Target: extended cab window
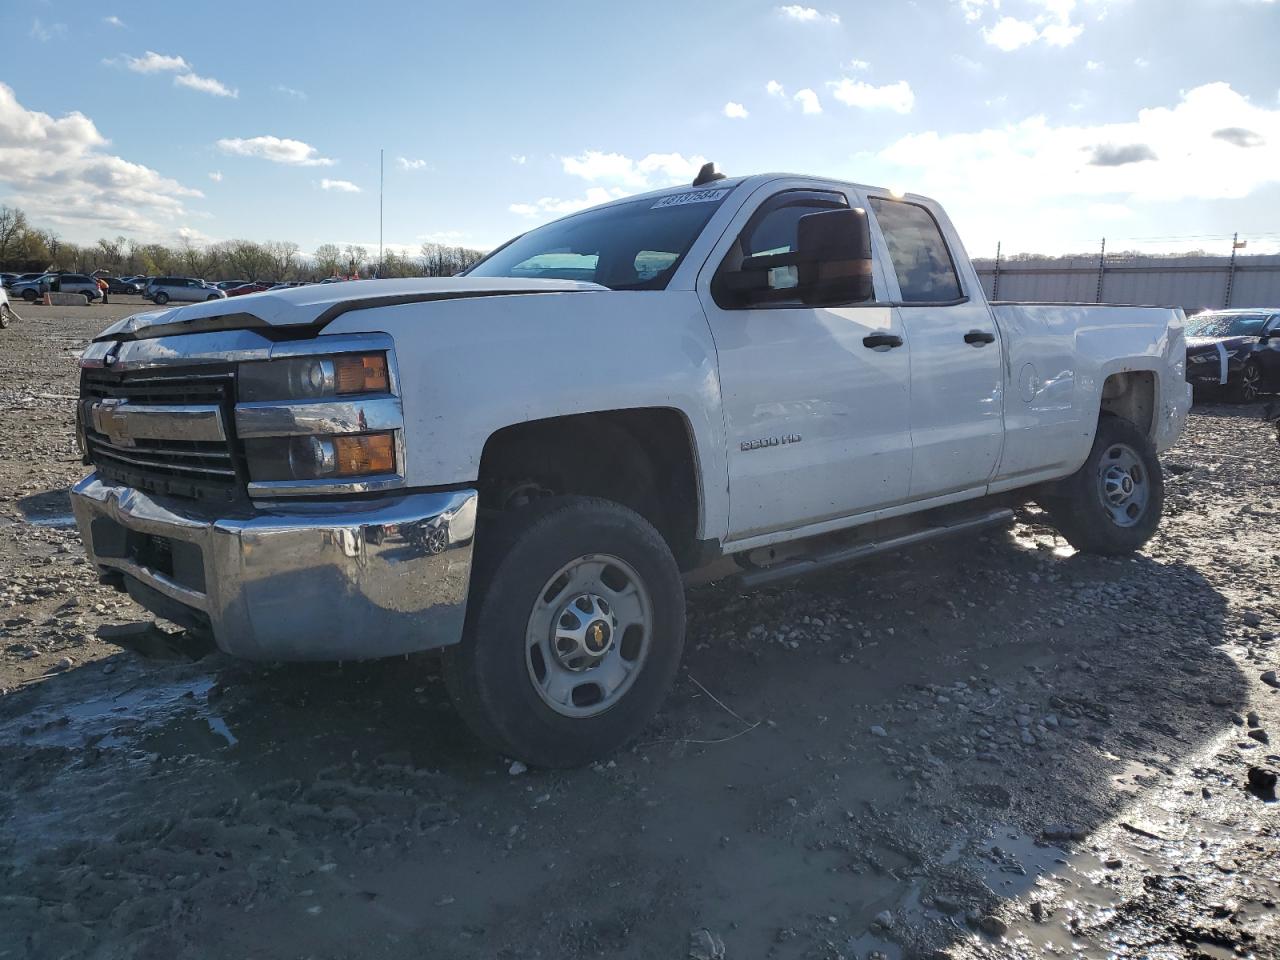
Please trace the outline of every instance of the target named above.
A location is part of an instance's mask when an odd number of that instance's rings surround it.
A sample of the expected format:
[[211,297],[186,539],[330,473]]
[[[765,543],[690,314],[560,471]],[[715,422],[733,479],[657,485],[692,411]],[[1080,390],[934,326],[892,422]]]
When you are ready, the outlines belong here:
[[594,282],[618,290],[663,289],[699,234],[733,187],[717,186],[614,204],[585,211],[536,229],[513,240],[467,271],[467,276],[573,280]]
[[898,281],[903,302],[948,302],[961,299],[962,295],[954,264],[936,221],[925,208],[915,204],[872,197],[869,201],[883,234]]

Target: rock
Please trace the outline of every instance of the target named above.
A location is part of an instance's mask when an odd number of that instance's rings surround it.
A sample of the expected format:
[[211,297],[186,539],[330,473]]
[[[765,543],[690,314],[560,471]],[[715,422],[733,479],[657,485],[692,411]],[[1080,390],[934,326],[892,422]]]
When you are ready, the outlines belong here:
[[1260,727],[1260,717],[1256,711],[1251,710],[1247,714],[1245,718],[1249,727],[1254,728]]
[[68,656],[60,658],[49,670],[49,673],[59,673],[71,669],[75,664],[74,659]]
[[1245,625],[1251,627],[1256,627],[1260,625],[1262,621],[1260,614],[1255,611],[1244,611],[1242,618]]
[[722,939],[713,932],[706,928],[699,928],[691,932],[688,953],[689,960],[725,960],[725,947]]
[[891,930],[894,926],[895,920],[893,913],[887,909],[877,914],[874,919],[875,924],[887,930]]
[[1029,907],[1031,915],[1036,922],[1043,922],[1048,914],[1048,911],[1043,902],[1039,901],[1033,901]]
[[1043,828],[1042,833],[1045,840],[1052,841],[1062,841],[1071,840],[1079,842],[1085,840],[1088,835],[1088,831],[1076,826],[1065,824],[1050,824]]
[[1276,689],[1280,689],[1280,681],[1275,670],[1270,670],[1261,674],[1259,679],[1264,683]]
[[978,929],[992,937],[1003,937],[1008,931],[1008,926],[1004,921],[993,915],[985,915],[977,923]]
[[887,732],[883,726],[878,725],[874,725],[869,728],[869,732],[873,735],[879,737],[887,737]]
[[951,915],[960,912],[963,908],[963,904],[958,901],[944,895],[933,895],[933,906],[939,911],[945,914]]
[[1120,869],[1123,865],[1123,861],[1117,857],[1112,857],[1104,860],[1104,865],[1109,869],[1115,870]]
[[1263,729],[1259,728],[1257,729],[1251,729],[1247,731],[1247,736],[1255,740],[1264,744],[1269,743],[1269,734]]
[[520,761],[517,760],[512,762],[508,769],[509,776],[518,776],[528,771],[527,765]]

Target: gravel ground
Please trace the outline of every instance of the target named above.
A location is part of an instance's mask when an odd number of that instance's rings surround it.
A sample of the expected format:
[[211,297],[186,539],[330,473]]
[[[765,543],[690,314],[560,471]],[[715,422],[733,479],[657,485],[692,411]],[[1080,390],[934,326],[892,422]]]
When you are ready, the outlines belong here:
[[1184,441],[1167,455],[1167,518],[1143,554],[1119,561],[1074,555],[1032,509],[1009,531],[926,548],[749,596],[715,584],[690,591],[687,669],[641,742],[607,762],[574,772],[526,771],[476,747],[451,711],[433,657],[327,667],[249,665],[200,649],[97,581],[68,522],[67,486],[81,475],[71,434],[77,351],[106,320],[139,309],[132,301],[98,308],[21,307],[22,320],[0,334],[6,364],[0,374],[0,958],[567,958],[1280,957],[1280,851],[1274,794],[1247,788],[1250,767],[1279,769],[1280,693],[1276,689],[1280,447],[1253,407],[1197,407]]

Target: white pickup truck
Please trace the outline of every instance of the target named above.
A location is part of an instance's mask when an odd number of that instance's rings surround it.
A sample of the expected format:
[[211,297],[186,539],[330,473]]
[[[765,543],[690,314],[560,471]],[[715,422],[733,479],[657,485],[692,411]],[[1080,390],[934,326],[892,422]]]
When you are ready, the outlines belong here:
[[1138,549],[1157,527],[1163,502],[1159,452],[1178,438],[1190,405],[1181,310],[1145,307],[989,303],[944,210],[926,198],[819,178],[775,174],[725,180],[707,169],[693,185],[626,199],[570,215],[511,240],[461,277],[316,285],[139,314],[106,329],[83,353],[79,435],[92,474],[73,489],[74,510],[88,552],[106,579],[164,618],[209,630],[224,652],[264,660],[364,659],[442,648],[450,693],[475,731],[505,754],[543,765],[576,765],[632,738],[658,707],[676,672],[684,640],[683,574],[732,559],[744,585],[758,584],[942,535],[1008,522],[1016,504],[1037,501],[1076,548],[1114,555]]

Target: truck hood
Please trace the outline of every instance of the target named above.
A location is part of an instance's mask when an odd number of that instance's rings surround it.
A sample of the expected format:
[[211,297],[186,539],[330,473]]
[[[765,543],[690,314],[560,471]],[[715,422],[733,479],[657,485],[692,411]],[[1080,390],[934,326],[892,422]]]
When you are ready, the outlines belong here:
[[481,297],[576,293],[607,290],[598,284],[576,281],[462,277],[348,281],[328,284],[317,284],[153,310],[126,317],[105,329],[94,340],[144,339],[175,334],[262,327],[322,326],[339,315],[354,310],[413,303]]
[[1189,351],[1194,350],[1211,348],[1221,343],[1224,347],[1234,347],[1243,345],[1247,343],[1257,341],[1257,337],[1237,335],[1226,335],[1222,336],[1198,337],[1186,337],[1186,346]]

